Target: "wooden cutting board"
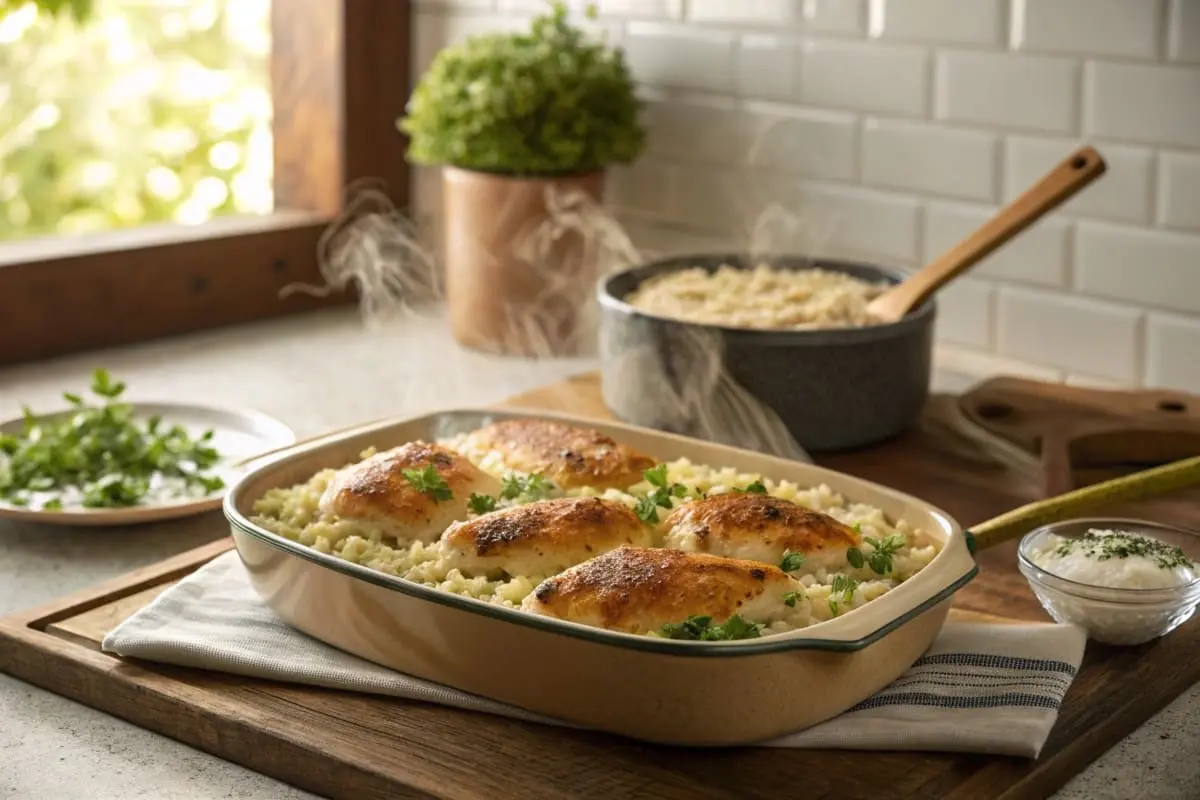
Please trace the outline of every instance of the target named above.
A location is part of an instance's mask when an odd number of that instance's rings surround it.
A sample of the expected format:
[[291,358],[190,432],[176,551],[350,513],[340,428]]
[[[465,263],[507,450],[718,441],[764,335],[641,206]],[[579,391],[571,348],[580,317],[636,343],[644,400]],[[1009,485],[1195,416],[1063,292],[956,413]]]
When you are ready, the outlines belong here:
[[965,418],[998,439],[1037,456],[1039,463],[1039,479],[1044,497],[1120,475],[1200,454],[1200,397],[1179,392],[1160,390],[1119,391],[1069,386],[1003,376],[983,383],[960,396],[957,402]]
[[[1039,761],[974,755],[791,750],[756,748],[697,750],[646,745],[603,734],[558,729],[419,703],[274,683],[115,658],[98,650],[104,634],[178,580],[231,546],[222,540],[40,608],[0,620],[0,670],[276,778],[329,797],[362,800],[405,797],[474,798],[788,798],[804,796],[894,800],[1044,798],[1200,678],[1200,624],[1193,622],[1159,642],[1136,648],[1110,648],[1092,645]],[[824,458],[823,463],[925,497],[969,524],[1031,500],[1037,489],[1011,471],[954,456],[934,436],[920,431],[876,449]],[[1011,547],[1001,546],[981,554],[982,575],[956,598],[956,617],[994,620],[1046,619],[1013,567]],[[595,376],[584,376],[513,399],[512,405],[605,416]],[[1170,503],[1128,508],[1128,512],[1172,520],[1176,515]],[[212,525],[222,528],[225,520],[213,514]]]

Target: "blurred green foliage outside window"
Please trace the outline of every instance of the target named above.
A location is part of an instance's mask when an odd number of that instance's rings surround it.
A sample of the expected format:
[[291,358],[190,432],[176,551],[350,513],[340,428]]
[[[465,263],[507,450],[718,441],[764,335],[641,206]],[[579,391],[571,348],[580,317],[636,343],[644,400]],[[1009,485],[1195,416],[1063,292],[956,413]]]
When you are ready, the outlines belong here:
[[[271,104],[268,73],[270,0],[94,0],[81,21],[69,12],[74,0],[0,0],[0,241],[43,235],[87,233],[155,222],[201,223],[221,214],[267,213],[272,210]],[[45,9],[63,6],[67,10],[56,15]]]

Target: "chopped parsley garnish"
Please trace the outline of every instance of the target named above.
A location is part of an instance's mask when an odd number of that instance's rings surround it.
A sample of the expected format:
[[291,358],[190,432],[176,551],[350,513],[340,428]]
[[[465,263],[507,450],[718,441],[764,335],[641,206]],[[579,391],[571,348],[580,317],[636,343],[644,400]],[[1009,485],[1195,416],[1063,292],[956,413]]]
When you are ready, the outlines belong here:
[[805,563],[806,559],[805,554],[797,552],[785,551],[782,559],[780,563],[780,569],[785,572],[789,572],[797,570]]
[[858,587],[859,581],[840,574],[834,576],[831,586],[829,601],[829,606],[834,617],[839,614],[839,596],[842,603],[849,603]]
[[[114,381],[105,369],[94,370],[90,390],[102,402],[90,405],[80,393],[63,392],[64,399],[72,406],[71,411],[57,418],[41,419],[29,408],[24,408],[24,427],[21,435],[0,434],[0,499],[14,505],[27,506],[36,492],[61,492],[73,488],[82,493],[82,506],[89,508],[131,507],[144,501],[157,477],[181,482],[184,495],[210,494],[224,487],[224,480],[209,471],[220,461],[220,453],[210,444],[214,433],[210,430],[195,438],[181,426],[164,426],[158,417],[141,422],[134,419],[132,405],[119,400],[126,388],[125,382]],[[62,496],[51,498],[40,505],[49,511],[63,508]]]
[[481,515],[495,510],[496,506],[496,498],[490,495],[484,495],[472,493],[468,501],[468,505],[471,511]]
[[648,523],[655,523],[659,522],[658,508],[673,509],[672,498],[680,498],[686,496],[688,488],[680,483],[670,484],[667,477],[667,464],[660,464],[655,467],[643,471],[643,478],[654,487],[646,496],[639,498],[634,510],[639,518]]
[[871,537],[865,537],[865,541],[873,547],[873,552],[867,557],[866,562],[874,572],[880,575],[885,575],[891,572],[893,568],[893,555],[906,545],[905,537],[900,534],[894,534],[882,539]]
[[662,626],[661,631],[663,637],[680,640],[698,640],[709,641],[750,639],[760,637],[763,625],[748,622],[735,613],[725,623],[713,625],[711,616],[692,616],[680,623],[669,623]]
[[847,555],[847,559],[851,566],[855,568],[863,568],[865,561],[862,551],[856,547],[848,548]]
[[500,495],[502,499],[510,500],[521,498],[529,502],[544,499],[555,490],[555,485],[540,473],[535,473],[527,476],[512,474],[506,475],[502,480],[502,485]]
[[735,489],[734,491],[745,493],[766,494],[767,490],[764,484],[761,480],[757,479],[741,489]]
[[789,607],[794,607],[797,601],[801,596],[801,592],[797,591],[791,591],[784,593],[783,598],[785,604]]
[[402,474],[409,483],[420,492],[430,497],[436,502],[449,501],[453,496],[453,492],[432,464],[427,464],[420,469],[408,469],[402,470]]
[[1193,568],[1194,564],[1181,548],[1160,541],[1147,536],[1124,532],[1106,532],[1090,530],[1077,539],[1066,539],[1058,545],[1055,551],[1059,556],[1066,556],[1078,549],[1085,556],[1101,561],[1134,557],[1143,557],[1153,560],[1159,568],[1168,570],[1178,568]]

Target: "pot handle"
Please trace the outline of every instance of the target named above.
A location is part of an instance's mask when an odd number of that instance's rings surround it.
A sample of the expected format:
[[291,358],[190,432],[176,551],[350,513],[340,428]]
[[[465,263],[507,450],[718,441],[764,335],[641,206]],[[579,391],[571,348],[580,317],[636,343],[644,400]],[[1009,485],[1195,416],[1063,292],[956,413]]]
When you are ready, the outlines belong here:
[[1060,495],[1031,503],[974,526],[967,533],[967,542],[972,552],[987,548],[1022,535],[1042,525],[1087,513],[1096,508],[1111,504],[1148,498],[1200,483],[1200,455],[1082,488]]

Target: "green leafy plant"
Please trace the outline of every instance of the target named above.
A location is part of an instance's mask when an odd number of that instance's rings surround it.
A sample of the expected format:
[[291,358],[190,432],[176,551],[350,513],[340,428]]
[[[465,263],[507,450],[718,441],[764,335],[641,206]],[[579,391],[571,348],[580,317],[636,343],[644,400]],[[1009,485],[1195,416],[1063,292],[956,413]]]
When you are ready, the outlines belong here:
[[564,4],[555,1],[549,12],[535,18],[528,32],[482,34],[440,51],[416,88],[397,127],[411,137],[408,159],[419,164],[444,164],[472,170],[522,176],[570,174],[595,170],[614,163],[630,163],[645,147],[645,132],[639,117],[641,108],[623,53],[568,22]]
[[[53,16],[57,16],[65,12],[69,12],[77,22],[84,22],[90,17],[94,0],[34,0],[33,4],[40,10]],[[28,0],[0,0],[0,19],[6,14],[27,5]]]

